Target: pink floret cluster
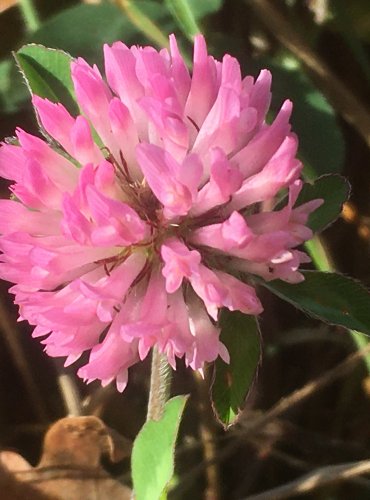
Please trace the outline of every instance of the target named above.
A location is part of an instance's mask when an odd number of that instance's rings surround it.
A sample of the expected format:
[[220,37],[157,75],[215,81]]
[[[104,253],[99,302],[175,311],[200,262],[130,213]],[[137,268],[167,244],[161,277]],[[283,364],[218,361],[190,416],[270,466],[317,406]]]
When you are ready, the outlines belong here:
[[[296,283],[304,279],[298,270],[300,264],[309,260],[297,247],[313,235],[306,225],[309,214],[321,204],[320,199],[295,207],[302,183],[299,177],[303,165],[296,159],[297,139],[290,128],[291,102],[286,100],[271,125],[265,121],[270,102],[271,74],[264,69],[255,81],[250,75],[242,79],[238,61],[227,54],[221,62],[208,55],[202,35],[195,38],[193,69],[189,71],[178,49],[175,37],[170,36],[170,50],[158,51],[150,47],[127,47],[121,41],[105,47],[105,78],[82,59],[74,60],[71,69],[76,98],[82,114],[74,117],[61,105],[34,95],[33,102],[40,122],[49,140],[44,140],[18,129],[16,142],[3,144],[0,150],[0,175],[12,181],[12,200],[0,200],[0,277],[15,284],[11,289],[19,306],[20,318],[35,326],[33,336],[40,337],[49,356],[66,356],[66,365],[73,363],[85,352],[89,352],[88,362],[77,371],[87,383],[97,379],[105,385],[115,380],[120,392],[126,387],[129,367],[146,357],[153,346],[167,355],[169,363],[175,368],[177,358],[184,358],[186,365],[201,372],[205,363],[213,361],[219,356],[228,363],[228,351],[219,339],[218,317],[221,307],[257,316],[263,309],[250,278],[254,276]],[[276,200],[285,193],[287,201],[276,209]]]

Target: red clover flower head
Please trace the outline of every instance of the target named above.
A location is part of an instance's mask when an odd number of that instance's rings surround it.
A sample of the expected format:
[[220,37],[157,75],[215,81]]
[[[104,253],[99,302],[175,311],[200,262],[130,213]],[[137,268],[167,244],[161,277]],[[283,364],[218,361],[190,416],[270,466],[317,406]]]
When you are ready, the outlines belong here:
[[[184,358],[186,364],[197,371],[220,356],[228,363],[228,351],[220,341],[217,321],[221,307],[257,316],[263,309],[250,280],[241,281],[237,277],[257,275],[266,280],[279,279],[293,283],[303,280],[298,265],[310,259],[296,247],[313,235],[306,225],[309,214],[321,204],[318,200],[295,207],[302,184],[299,177],[303,165],[296,159],[297,139],[290,128],[291,102],[286,100],[271,125],[265,121],[270,102],[271,74],[264,69],[255,81],[250,75],[242,79],[239,62],[228,54],[220,62],[209,56],[202,36],[195,37],[193,71],[189,72],[178,49],[175,37],[170,36],[170,50],[158,51],[151,47],[128,47],[120,42],[104,47],[106,79],[82,59],[74,60],[71,68],[76,97],[82,114],[74,118],[63,105],[35,96],[33,102],[42,125],[53,141],[49,142],[17,129],[18,144],[3,144],[0,150],[0,174],[12,182],[13,200],[0,200],[0,277],[15,284],[11,289],[19,306],[20,316],[34,326],[33,337],[40,337],[49,356],[67,356],[66,365],[76,361],[87,350],[90,360],[77,373],[88,382],[99,378],[104,386],[114,379],[120,392],[126,387],[129,367],[146,357],[153,346],[166,355],[170,364],[175,368],[176,358]],[[276,199],[286,189],[289,199],[283,208],[274,208]]]

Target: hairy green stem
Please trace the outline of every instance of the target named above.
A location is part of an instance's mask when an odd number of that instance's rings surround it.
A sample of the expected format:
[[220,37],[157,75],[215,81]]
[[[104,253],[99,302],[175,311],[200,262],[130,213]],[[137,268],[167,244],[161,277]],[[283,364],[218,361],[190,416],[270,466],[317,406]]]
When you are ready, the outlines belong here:
[[166,357],[164,354],[160,353],[155,346],[152,351],[151,377],[147,415],[147,420],[159,420],[163,414],[165,404],[169,398],[171,378],[171,370]]
[[18,0],[19,7],[21,11],[26,28],[29,33],[36,31],[40,26],[40,19],[37,11],[33,3],[33,0]]

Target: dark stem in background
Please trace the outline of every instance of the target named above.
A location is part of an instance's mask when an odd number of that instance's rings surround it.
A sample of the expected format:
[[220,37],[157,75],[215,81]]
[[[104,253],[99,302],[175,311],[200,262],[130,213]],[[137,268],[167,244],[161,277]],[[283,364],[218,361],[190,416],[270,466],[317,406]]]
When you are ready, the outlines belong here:
[[33,410],[40,422],[44,423],[48,423],[50,419],[45,401],[41,393],[38,385],[34,377],[33,372],[23,347],[20,341],[19,336],[20,332],[16,327],[15,321],[13,322],[8,311],[3,302],[0,298],[0,329],[13,360],[14,363],[18,370],[29,397],[32,404]]
[[370,353],[370,343],[365,348],[350,355],[342,362],[326,372],[322,375],[312,380],[300,388],[294,391],[287,396],[283,397],[268,410],[245,424],[238,433],[238,438],[234,439],[221,450],[216,457],[209,462],[204,461],[188,471],[182,478],[181,482],[175,489],[176,495],[181,496],[199,475],[212,463],[221,463],[229,458],[235,453],[238,448],[244,444],[244,439],[251,435],[256,435],[269,424],[281,416],[286,412],[304,402],[312,396],[338,379],[348,374],[364,357]]
[[353,462],[336,465],[332,465],[318,468],[312,471],[304,476],[283,485],[256,495],[249,496],[242,500],[281,500],[291,498],[294,496],[303,495],[323,486],[332,485],[370,472],[370,460],[362,460],[364,461]]
[[77,385],[72,375],[65,373],[59,368],[55,364],[58,373],[57,380],[61,396],[62,397],[67,416],[82,416],[82,407],[79,393]]
[[197,390],[197,408],[200,416],[199,431],[200,438],[203,450],[203,454],[204,460],[207,464],[205,472],[207,486],[204,496],[205,500],[220,500],[220,476],[219,465],[216,460],[217,454],[217,448],[215,436],[216,428],[215,420],[210,401],[211,402],[208,375],[204,380],[198,372],[194,372],[194,376]]
[[367,110],[365,105],[358,98],[331,70],[326,64],[310,47],[301,35],[283,14],[279,8],[275,3],[268,0],[245,0],[250,6],[269,32],[273,34],[280,43],[294,54],[303,64],[307,68],[318,87],[347,122],[351,124],[363,138],[370,147],[370,114]]
[[158,350],[155,346],[152,350],[152,356],[151,373],[149,397],[147,415],[147,420],[158,420],[162,417],[165,404],[170,396],[171,373],[171,369],[168,363],[166,356],[158,351]]
[[38,13],[34,5],[32,0],[18,0],[18,4],[23,18],[26,29],[29,34],[37,30],[40,26],[40,21]]

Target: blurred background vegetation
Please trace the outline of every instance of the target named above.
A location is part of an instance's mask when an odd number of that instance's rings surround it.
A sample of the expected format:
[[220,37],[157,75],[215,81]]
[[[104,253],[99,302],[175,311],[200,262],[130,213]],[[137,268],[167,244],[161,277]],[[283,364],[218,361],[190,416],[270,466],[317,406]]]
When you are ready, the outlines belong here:
[[[184,2],[165,0],[110,1],[86,0],[0,0],[0,137],[13,136],[16,125],[37,134],[37,126],[28,93],[10,53],[26,43],[37,43],[63,50],[102,66],[102,44],[120,39],[127,44],[163,46],[169,33],[174,32],[180,40],[183,52],[191,60],[191,35],[200,29],[206,35],[210,52],[217,57],[229,52],[240,60],[244,74],[256,74],[265,66],[273,72],[273,112],[289,97],[294,101],[293,127],[300,139],[300,156],[304,163],[306,179],[312,180],[326,173],[341,173],[349,179],[353,190],[340,219],[322,234],[321,244],[325,254],[314,254],[316,266],[337,270],[370,285],[370,87],[370,6],[368,0],[191,0]],[[180,363],[173,385],[173,393],[193,393],[182,424],[177,461],[177,475],[170,499],[239,499],[278,486],[319,467],[369,458],[370,442],[370,358],[360,359],[347,371],[340,368],[326,384],[315,386],[309,398],[289,400],[288,408],[250,432],[248,425],[268,412],[282,398],[316,378],[324,376],[358,348],[345,330],[316,322],[261,290],[265,309],[261,322],[263,338],[263,362],[238,424],[227,432],[214,422],[206,385],[193,377]],[[133,439],[144,421],[147,395],[148,363],[143,363],[132,370],[129,386],[122,396],[111,386],[103,390],[96,383],[86,387],[75,376],[75,367],[64,369],[62,360],[52,360],[43,355],[41,346],[31,338],[29,325],[16,322],[17,313],[7,292],[8,284],[2,282],[0,301],[0,447],[19,450],[32,464],[39,459],[41,438],[50,423],[70,412],[97,415],[122,434]],[[310,491],[305,498],[326,499],[370,499],[370,479],[356,478]],[[129,481],[129,464],[128,460],[109,468],[112,473]],[[179,16],[179,5],[185,4],[193,14],[192,18]],[[7,186],[3,182],[0,195],[7,197]]]

